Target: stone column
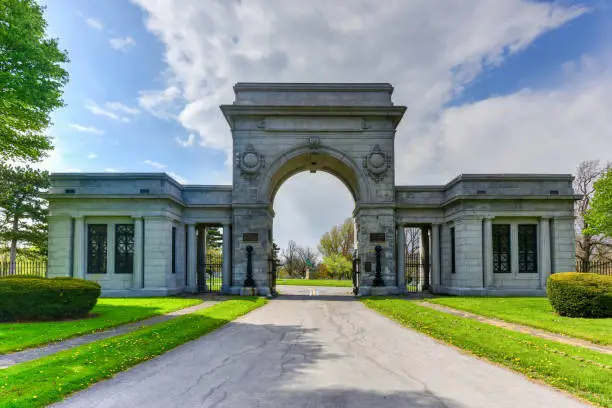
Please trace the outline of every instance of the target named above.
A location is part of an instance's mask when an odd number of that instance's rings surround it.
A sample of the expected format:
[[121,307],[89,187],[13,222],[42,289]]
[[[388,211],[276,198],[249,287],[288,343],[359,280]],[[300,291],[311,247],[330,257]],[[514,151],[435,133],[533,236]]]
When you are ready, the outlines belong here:
[[223,225],[223,264],[222,285],[221,289],[222,293],[229,293],[231,285],[231,272],[232,268],[231,263],[231,226],[228,222]]
[[440,274],[441,270],[440,261],[440,231],[439,224],[431,224],[431,263],[432,289],[435,293],[440,285]]
[[421,235],[422,255],[423,271],[422,278],[423,276],[422,285],[422,289],[427,291],[430,287],[430,246],[429,227],[421,227]]
[[134,221],[134,251],[133,274],[133,284],[132,282],[133,289],[141,289],[143,286],[144,260],[144,232],[143,228],[144,222],[142,217],[133,217]]
[[484,262],[483,269],[484,267],[484,276],[483,287],[485,288],[493,286],[493,249],[492,226],[492,217],[485,217],[484,220],[483,238],[484,250],[483,256]]
[[75,217],[74,241],[73,245],[74,251],[74,265],[73,269],[75,278],[86,279],[86,259],[87,255],[86,242],[86,232],[85,223],[83,217]]
[[400,224],[397,229],[397,249],[398,253],[397,260],[397,286],[399,289],[400,293],[404,293],[406,288],[405,278],[405,231],[404,226]]
[[550,223],[549,218],[542,217],[539,222],[539,236],[538,234],[539,242],[539,263],[538,267],[540,279],[540,288],[544,289],[546,286],[547,279],[551,272],[551,256],[550,233]]
[[196,292],[197,290],[197,276],[196,272],[197,256],[197,241],[195,224],[191,223],[188,226],[188,232],[187,255],[187,280],[186,285],[189,291]]

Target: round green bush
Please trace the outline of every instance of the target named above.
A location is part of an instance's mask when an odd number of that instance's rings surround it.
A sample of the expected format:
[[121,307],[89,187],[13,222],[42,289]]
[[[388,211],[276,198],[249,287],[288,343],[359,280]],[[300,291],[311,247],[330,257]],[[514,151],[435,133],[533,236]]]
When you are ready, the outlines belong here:
[[555,311],[561,316],[576,317],[612,317],[612,277],[608,276],[590,273],[566,272],[568,273],[557,273],[550,276],[547,283],[547,294],[550,302]]
[[84,317],[95,306],[101,290],[100,285],[94,282],[71,278],[45,278],[38,276],[21,275],[0,278],[0,321],[49,320]]

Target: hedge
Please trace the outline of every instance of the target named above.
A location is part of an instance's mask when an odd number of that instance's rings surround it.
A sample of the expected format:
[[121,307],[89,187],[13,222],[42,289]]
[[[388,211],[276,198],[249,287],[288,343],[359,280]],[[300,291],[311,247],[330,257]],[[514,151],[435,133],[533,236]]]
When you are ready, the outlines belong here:
[[547,294],[550,302],[555,311],[561,316],[576,317],[612,317],[612,277],[598,274],[590,273],[566,272],[568,273],[557,273],[550,276],[547,283]]
[[85,317],[95,305],[100,294],[100,285],[90,281],[65,277],[45,278],[39,276],[22,275],[20,276],[0,277],[0,321],[54,320],[68,318]]

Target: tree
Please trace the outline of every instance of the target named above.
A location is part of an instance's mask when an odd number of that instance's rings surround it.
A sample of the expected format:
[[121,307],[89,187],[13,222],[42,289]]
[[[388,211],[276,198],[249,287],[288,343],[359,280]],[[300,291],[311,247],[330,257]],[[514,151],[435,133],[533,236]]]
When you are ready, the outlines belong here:
[[207,250],[214,249],[221,249],[222,245],[222,235],[219,227],[208,227],[206,230],[206,242]]
[[352,262],[347,259],[344,255],[340,254],[332,254],[323,258],[323,262],[332,278],[341,279],[347,279],[351,276],[352,270]]
[[594,194],[591,203],[591,208],[586,212],[585,223],[588,227],[585,233],[592,235],[601,235],[609,238],[612,237],[612,168],[606,171],[594,184]]
[[352,218],[347,218],[343,224],[334,226],[330,231],[325,233],[321,238],[318,248],[324,258],[334,254],[340,254],[348,260],[352,259],[355,237],[354,223]]
[[3,0],[0,4],[0,160],[14,159],[38,161],[52,148],[51,139],[43,133],[50,123],[50,112],[64,105],[62,100],[63,86],[67,83],[68,73],[61,66],[69,61],[67,53],[59,50],[57,39],[47,38],[46,33],[47,24],[43,15],[43,8],[34,0]]
[[591,207],[593,196],[595,192],[595,182],[607,171],[611,168],[611,164],[601,167],[599,161],[582,161],[579,166],[573,184],[574,191],[582,197],[576,201],[575,208],[575,216],[576,230],[579,231],[576,235],[576,255],[577,259],[581,264],[583,270],[588,271],[589,264],[594,260],[604,258],[610,253],[612,246],[609,238],[594,232],[594,230],[590,228],[589,221],[586,216]]
[[18,244],[28,244],[46,255],[47,235],[47,202],[41,197],[42,193],[48,189],[50,184],[48,172],[34,169],[28,166],[14,166],[6,164],[0,164],[0,209],[2,217],[0,221],[0,240],[10,243],[10,273],[14,273]]

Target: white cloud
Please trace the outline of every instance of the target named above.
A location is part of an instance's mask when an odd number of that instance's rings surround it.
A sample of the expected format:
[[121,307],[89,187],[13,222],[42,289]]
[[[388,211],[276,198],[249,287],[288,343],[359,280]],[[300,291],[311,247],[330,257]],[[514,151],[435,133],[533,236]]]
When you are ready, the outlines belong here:
[[91,133],[101,135],[105,133],[104,131],[96,128],[92,126],[84,126],[77,124],[68,124],[69,127],[81,132]]
[[107,117],[112,119],[123,122],[130,122],[130,117],[121,115],[116,112],[119,112],[125,114],[134,116],[140,113],[139,109],[134,107],[134,108],[127,106],[119,102],[107,102],[104,109],[93,102],[91,102],[84,106],[88,110],[94,114]]
[[87,25],[93,28],[98,30],[102,30],[103,29],[103,25],[101,21],[96,19],[91,18],[87,18],[86,21]]
[[109,40],[110,45],[113,49],[122,51],[127,52],[128,50],[136,45],[136,43],[133,38],[132,38],[128,36],[124,38],[113,38]]
[[181,184],[187,184],[187,180],[179,175],[173,172],[169,171],[167,174]]
[[119,172],[119,170],[112,168],[105,168],[104,171],[107,172],[113,172],[111,173]]
[[176,86],[171,86],[161,91],[141,91],[139,98],[139,105],[144,109],[153,115],[161,119],[177,119],[184,102],[181,92]]
[[145,160],[143,163],[151,166],[161,170],[161,169],[165,169],[167,167],[166,165],[155,161],[149,160]]
[[[460,172],[572,172],[581,159],[612,157],[607,139],[612,132],[612,116],[605,111],[612,99],[612,76],[609,71],[593,69],[592,59],[566,64],[558,84],[548,89],[535,89],[449,108],[448,104],[488,67],[503,64],[506,58],[527,48],[540,36],[588,12],[585,8],[564,6],[562,2],[539,2],[523,0],[481,0],[421,2],[388,0],[382,8],[377,0],[365,0],[348,4],[323,0],[311,0],[308,8],[295,7],[295,3],[266,0],[239,2],[184,0],[179,9],[171,0],[132,0],[146,11],[146,27],[165,44],[166,84],[160,89],[140,92],[140,108],[162,118],[176,120],[188,131],[198,136],[203,146],[230,152],[231,134],[217,106],[234,100],[232,85],[237,81],[310,82],[391,82],[395,87],[394,102],[409,108],[396,136],[396,183],[444,183]],[[285,186],[300,204],[307,202],[302,194],[315,190],[332,207],[347,201],[346,191],[314,179],[297,177]],[[310,211],[301,206],[296,210],[275,202],[277,219],[306,216]],[[319,237],[309,231],[303,242],[314,246]],[[290,230],[275,238],[285,246]],[[309,222],[324,225],[316,217]],[[337,224],[345,217],[338,215]]]
[[89,159],[93,159],[97,158],[97,154],[93,153],[91,153],[87,155],[88,160]]
[[136,108],[129,107],[119,102],[107,102],[106,105],[107,108],[117,111],[120,111],[126,114],[133,115],[140,114],[140,109]]
[[181,138],[177,137],[176,140],[178,144],[182,147],[190,147],[194,145],[195,137],[194,133],[190,134],[186,140],[182,140]]

